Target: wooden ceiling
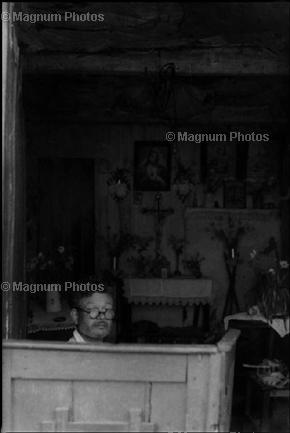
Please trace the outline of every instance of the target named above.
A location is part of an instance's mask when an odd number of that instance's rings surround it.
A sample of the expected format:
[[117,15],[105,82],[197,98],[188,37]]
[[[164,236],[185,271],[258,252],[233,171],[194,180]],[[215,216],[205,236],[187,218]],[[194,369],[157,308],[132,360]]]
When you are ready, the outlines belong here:
[[[248,74],[287,74],[289,70],[289,2],[249,3],[209,2],[175,3],[127,2],[121,3],[99,2],[48,2],[44,3],[22,2],[14,4],[18,11],[31,14],[38,13],[62,13],[63,20],[31,23],[27,22],[17,22],[17,29],[22,52],[25,72],[67,73],[72,72],[127,74],[143,73],[145,69],[156,73],[163,64],[174,62],[180,75],[209,74],[235,75]],[[64,20],[65,11],[72,11],[77,14],[88,13],[104,14],[104,21],[95,22],[88,20],[84,22]]]

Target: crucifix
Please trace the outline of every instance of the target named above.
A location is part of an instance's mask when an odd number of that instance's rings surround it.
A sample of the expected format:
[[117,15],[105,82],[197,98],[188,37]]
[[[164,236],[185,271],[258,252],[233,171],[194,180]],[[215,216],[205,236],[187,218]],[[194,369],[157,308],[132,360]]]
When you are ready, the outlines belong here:
[[159,191],[155,196],[154,200],[156,204],[156,206],[151,208],[144,208],[142,209],[142,213],[147,214],[154,216],[155,228],[155,252],[157,258],[161,253],[162,230],[164,222],[166,217],[174,213],[174,210],[171,208],[165,209],[161,209],[160,204],[162,197],[162,195]]

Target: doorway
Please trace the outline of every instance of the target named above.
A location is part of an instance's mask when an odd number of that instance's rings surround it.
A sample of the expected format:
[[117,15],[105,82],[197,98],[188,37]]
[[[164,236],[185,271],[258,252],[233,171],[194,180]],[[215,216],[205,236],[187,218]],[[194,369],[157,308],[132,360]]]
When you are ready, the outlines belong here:
[[45,252],[54,250],[61,246],[70,250],[74,260],[74,279],[79,280],[95,273],[94,272],[94,160],[82,158],[39,158],[38,163],[38,177],[39,193],[37,242],[39,251]]

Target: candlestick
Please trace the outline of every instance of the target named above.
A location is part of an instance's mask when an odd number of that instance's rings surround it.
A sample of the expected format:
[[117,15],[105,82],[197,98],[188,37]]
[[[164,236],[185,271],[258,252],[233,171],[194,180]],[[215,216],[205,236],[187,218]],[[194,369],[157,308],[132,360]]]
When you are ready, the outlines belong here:
[[115,273],[117,266],[117,259],[115,255],[113,258],[113,270]]
[[235,254],[234,249],[231,250],[232,254],[232,259],[236,258],[235,257]]

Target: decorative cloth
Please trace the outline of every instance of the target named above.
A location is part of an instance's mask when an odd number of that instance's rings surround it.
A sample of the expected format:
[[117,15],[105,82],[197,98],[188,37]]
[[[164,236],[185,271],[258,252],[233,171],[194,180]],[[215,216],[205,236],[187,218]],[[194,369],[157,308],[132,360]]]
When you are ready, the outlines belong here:
[[227,331],[229,325],[229,321],[232,320],[258,321],[261,321],[266,323],[279,334],[280,337],[282,338],[289,334],[290,330],[289,329],[289,317],[283,318],[275,318],[270,321],[267,319],[261,314],[250,314],[246,312],[243,312],[227,316],[224,318],[224,322],[225,328]]

